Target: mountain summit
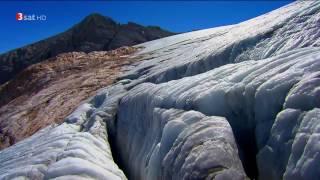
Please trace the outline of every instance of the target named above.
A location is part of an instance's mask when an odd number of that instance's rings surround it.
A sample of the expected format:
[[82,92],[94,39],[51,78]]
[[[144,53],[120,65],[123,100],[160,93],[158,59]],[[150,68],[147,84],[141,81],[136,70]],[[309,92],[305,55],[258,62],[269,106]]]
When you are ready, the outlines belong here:
[[0,55],[0,85],[7,81],[27,67],[32,64],[37,63],[64,52],[81,51],[88,53],[88,52],[105,50],[106,51],[118,48],[122,46],[129,46],[145,42],[172,35],[175,33],[173,33],[154,26],[142,26],[134,23],[120,24],[109,18],[96,13],[86,16],[79,24],[77,24],[68,30],[55,36],[46,39],[8,52]]

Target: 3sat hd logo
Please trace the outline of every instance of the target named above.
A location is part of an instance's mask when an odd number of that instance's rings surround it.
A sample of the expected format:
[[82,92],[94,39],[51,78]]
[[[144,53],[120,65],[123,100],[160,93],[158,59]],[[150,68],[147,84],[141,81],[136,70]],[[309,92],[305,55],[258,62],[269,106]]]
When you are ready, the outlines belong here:
[[17,13],[16,14],[16,20],[19,21],[45,21],[47,17],[45,16],[47,15],[42,15],[30,14],[26,14],[19,12]]

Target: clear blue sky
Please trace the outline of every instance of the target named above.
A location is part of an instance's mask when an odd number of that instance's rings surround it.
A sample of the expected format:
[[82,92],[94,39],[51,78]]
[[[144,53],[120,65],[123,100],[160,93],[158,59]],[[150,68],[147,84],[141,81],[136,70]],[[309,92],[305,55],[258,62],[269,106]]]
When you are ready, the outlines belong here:
[[[121,23],[126,23],[130,21],[145,25],[157,25],[168,30],[175,32],[183,32],[237,23],[252,18],[293,2],[293,0],[267,1],[232,1],[205,1],[201,2],[193,1],[179,1],[171,2],[165,1],[161,2],[157,1],[142,1],[138,2],[128,1],[118,1],[106,2],[97,1],[45,2],[34,1],[30,2],[13,1],[9,2],[0,2],[0,18],[1,22],[0,35],[0,53],[32,43],[66,30],[89,14],[96,12],[108,16]],[[16,21],[15,16],[16,12],[22,12],[26,14],[43,14],[47,16],[47,21],[42,21],[24,22]]]

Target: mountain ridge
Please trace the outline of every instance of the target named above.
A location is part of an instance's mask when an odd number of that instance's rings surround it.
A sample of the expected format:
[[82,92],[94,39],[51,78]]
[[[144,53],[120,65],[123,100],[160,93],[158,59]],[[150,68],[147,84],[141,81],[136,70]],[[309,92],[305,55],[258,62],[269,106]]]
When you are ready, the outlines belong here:
[[90,52],[99,50],[106,51],[118,48],[122,46],[130,46],[148,41],[176,34],[154,26],[143,26],[136,24],[129,23],[127,24],[120,24],[109,18],[96,13],[93,13],[84,18],[81,22],[75,25],[63,32],[53,36],[7,52],[0,55],[0,84],[3,84],[27,67],[32,64],[37,63],[62,53],[76,51]]

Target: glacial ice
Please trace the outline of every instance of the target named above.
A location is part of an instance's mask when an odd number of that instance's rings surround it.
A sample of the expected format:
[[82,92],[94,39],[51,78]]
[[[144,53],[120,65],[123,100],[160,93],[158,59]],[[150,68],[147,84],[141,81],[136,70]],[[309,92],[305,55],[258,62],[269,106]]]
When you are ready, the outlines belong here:
[[[123,173],[114,162],[108,140],[108,136],[106,132],[105,113],[95,110],[94,104],[90,104],[89,100],[88,102],[80,106],[76,111],[66,118],[66,122],[60,125],[52,125],[38,132],[29,138],[1,151],[0,152],[0,179],[89,179],[101,179],[116,180],[127,179]],[[93,100],[97,102],[101,96],[97,95]],[[121,89],[117,92],[121,94]]]
[[149,81],[147,82],[159,83],[194,75],[205,72],[220,66],[231,63],[249,60],[258,60],[263,59],[289,51],[304,47],[319,46],[320,42],[319,38],[320,34],[319,26],[320,14],[319,10],[320,4],[315,1],[303,1],[292,3],[284,7],[253,19],[238,24],[215,28],[186,33],[144,43],[136,46],[145,48],[137,54],[146,60],[130,70],[127,74],[123,75],[123,78],[135,79],[139,78],[142,82]]
[[51,178],[58,177],[65,178],[126,179],[116,162],[129,179],[244,179],[249,178],[268,179],[314,179],[320,176],[319,138],[320,98],[320,1],[297,1],[289,5],[264,15],[239,24],[186,33],[137,45],[140,50],[132,58],[142,59],[135,64],[122,68],[125,72],[114,85],[107,87],[84,103],[59,126],[50,127],[19,143],[0,152],[0,177],[5,178],[24,176],[29,177]]
[[30,138],[0,152],[1,159],[0,164],[0,179],[12,179],[16,178],[39,179],[48,179],[52,178],[67,179],[92,178],[99,179],[126,179],[122,172],[113,161],[111,154],[110,148],[103,139],[95,137],[89,133],[85,132],[79,132],[79,128],[80,127],[65,123],[59,126],[51,126],[42,130]]
[[[269,138],[269,133],[279,112],[291,104],[297,105],[302,100],[290,100],[299,96],[299,92],[304,93],[312,100],[308,108],[304,106],[305,102],[299,105],[303,106],[296,110],[315,108],[318,103],[318,94],[316,90],[319,89],[319,84],[313,83],[314,87],[302,86],[310,91],[299,91],[299,84],[315,76],[314,74],[320,71],[320,50],[317,46],[288,52],[281,55],[257,61],[247,61],[234,64],[229,64],[198,75],[193,76],[158,84],[148,83],[143,83],[133,88],[120,100],[117,123],[117,148],[120,152],[125,169],[131,179],[149,179],[144,176],[150,168],[148,164],[149,156],[159,159],[162,165],[160,169],[172,167],[159,157],[152,154],[153,150],[158,153],[157,146],[161,149],[162,143],[158,144],[160,137],[167,136],[160,131],[167,129],[155,114],[156,108],[173,109],[178,109],[189,112],[194,110],[207,116],[222,116],[229,122],[238,143],[240,158],[244,161],[250,161],[251,157],[266,145]],[[179,129],[184,128],[185,124],[174,124],[175,131],[170,133],[173,139],[179,133]],[[200,136],[200,142],[205,143],[206,136],[214,132],[214,128]],[[168,177],[164,171],[158,179],[170,177],[182,179],[183,175],[175,176],[171,173]],[[261,160],[257,162],[263,164],[271,155],[267,156],[261,155]],[[262,165],[258,172],[262,175],[267,168]],[[173,156],[178,161],[180,155],[184,154],[183,150]],[[283,157],[284,168],[290,168],[290,164],[285,164],[287,158]],[[282,131],[286,131],[286,124],[282,126],[275,136]],[[210,147],[206,147],[208,157],[216,157],[209,152]],[[237,146],[224,151],[237,151]],[[283,153],[284,151],[279,150],[281,156],[290,156]],[[249,145],[257,150],[247,150]],[[170,120],[170,115],[166,115],[165,120]],[[193,132],[191,136],[196,136],[198,132]],[[179,138],[175,138],[175,143],[179,143]],[[236,157],[229,155],[235,162]],[[292,115],[288,113],[288,118],[292,119]],[[214,126],[222,128],[221,124]],[[277,156],[273,159],[278,162]],[[172,168],[175,173],[178,169]],[[170,147],[175,150],[175,145]],[[317,81],[311,79],[311,83]],[[273,166],[276,162],[269,164]],[[270,166],[272,170],[277,169]],[[224,156],[220,151],[219,155]],[[197,173],[193,168],[192,172]],[[191,151],[187,149],[185,153]]]
[[[278,114],[272,128],[270,137],[267,144],[259,153],[257,157],[259,166],[263,169],[265,169],[261,175],[262,179],[277,179],[281,178],[284,172],[287,179],[299,179],[303,178],[308,179],[313,179],[313,177],[320,177],[318,166],[313,163],[319,162],[316,155],[319,150],[318,144],[313,137],[317,137],[319,132],[315,129],[319,124],[319,108],[319,86],[319,73],[314,73],[307,76],[294,86],[288,94],[284,107],[285,109]],[[307,153],[303,155],[301,151],[308,152],[312,150],[311,154]],[[308,146],[304,141],[308,141],[309,138]],[[304,169],[300,167],[303,163]],[[297,153],[297,149],[299,149],[300,153]]]
[[[237,146],[234,139],[231,127],[224,117],[207,116],[195,111],[187,111],[172,109],[154,108],[153,112],[136,113],[134,120],[132,116],[121,115],[118,120],[119,126],[116,137],[117,148],[122,155],[121,158],[129,179],[189,179],[221,177],[227,177],[231,178],[233,174],[240,179],[246,177],[240,160],[238,156]],[[135,100],[127,102],[126,106],[130,106]],[[133,114],[137,109],[128,110]],[[150,116],[143,118],[146,114],[150,114]],[[141,105],[135,104],[138,109]]]

